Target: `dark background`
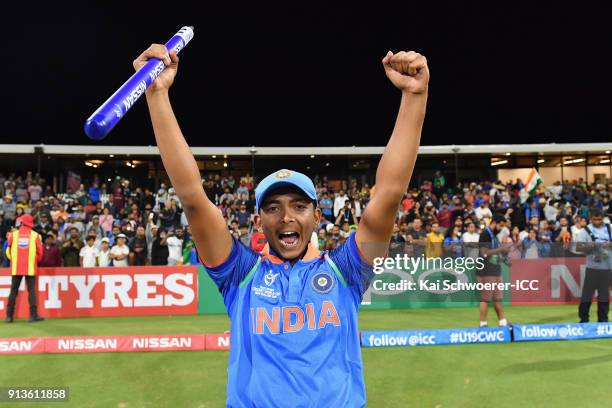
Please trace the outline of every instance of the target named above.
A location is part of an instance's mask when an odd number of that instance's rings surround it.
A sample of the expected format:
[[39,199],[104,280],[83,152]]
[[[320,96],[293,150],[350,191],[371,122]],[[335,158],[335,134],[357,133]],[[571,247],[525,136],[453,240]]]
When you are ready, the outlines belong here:
[[392,129],[400,95],[386,79],[380,61],[387,50],[416,50],[427,56],[432,74],[428,112],[422,141],[424,145],[453,144],[573,142],[602,142],[611,140],[609,39],[605,10],[579,3],[570,8],[542,4],[526,6],[494,7],[473,3],[405,2],[401,5],[333,7],[302,3],[298,6],[244,5],[237,3],[213,7],[199,1],[196,9],[177,1],[162,9],[130,10],[122,3],[88,4],[87,9],[65,10],[52,5],[12,11],[3,25],[3,77],[1,105],[1,143],[149,145],[154,143],[144,97],[103,142],[91,142],[81,129],[86,118],[132,74],[132,60],[152,42],[165,43],[182,25],[195,25],[195,39],[182,51],[178,77],[171,93],[176,114],[189,143],[195,146],[295,146],[384,145]]

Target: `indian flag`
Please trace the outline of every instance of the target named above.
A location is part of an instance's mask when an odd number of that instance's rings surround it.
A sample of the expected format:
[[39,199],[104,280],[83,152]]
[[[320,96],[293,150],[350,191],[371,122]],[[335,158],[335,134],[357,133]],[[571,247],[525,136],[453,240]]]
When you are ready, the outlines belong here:
[[527,179],[524,189],[528,192],[530,196],[533,196],[538,186],[543,183],[541,178],[539,174],[535,168],[532,168]]

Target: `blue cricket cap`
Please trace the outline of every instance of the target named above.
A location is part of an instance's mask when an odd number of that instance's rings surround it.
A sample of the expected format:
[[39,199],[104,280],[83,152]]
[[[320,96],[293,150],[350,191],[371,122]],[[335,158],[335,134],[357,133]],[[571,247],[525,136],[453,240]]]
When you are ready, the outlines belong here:
[[255,190],[255,198],[256,200],[255,211],[258,212],[263,200],[267,194],[274,189],[284,186],[294,186],[301,190],[304,194],[316,203],[317,201],[316,189],[311,179],[307,176],[299,172],[285,169],[282,169],[272,174],[269,175],[260,182]]

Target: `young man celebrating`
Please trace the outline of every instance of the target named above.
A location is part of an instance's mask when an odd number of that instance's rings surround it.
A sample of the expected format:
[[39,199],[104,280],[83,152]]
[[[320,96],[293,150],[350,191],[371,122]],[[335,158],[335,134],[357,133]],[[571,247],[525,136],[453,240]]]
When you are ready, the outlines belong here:
[[200,257],[222,294],[231,322],[231,346],[228,371],[227,406],[291,406],[362,407],[366,402],[357,317],[359,304],[372,276],[370,265],[375,257],[385,256],[399,203],[407,188],[415,162],[426,108],[429,74],[426,59],[416,52],[387,53],[382,61],[387,77],[403,94],[394,130],[378,167],[376,177],[377,193],[367,206],[356,232],[335,250],[322,254],[310,242],[312,233],[320,223],[321,209],[317,206],[315,186],[307,176],[291,170],[280,170],[263,179],[256,190],[257,227],[262,229],[268,242],[262,253],[255,252],[232,237],[217,207],[207,197],[202,187],[199,170],[172,111],[168,91],[175,77],[179,60],[174,52],[169,54],[163,45],[154,44],[133,62],[137,70],[151,58],[164,60],[166,68],[147,91],[146,96],[156,139],[165,168],[185,210]]

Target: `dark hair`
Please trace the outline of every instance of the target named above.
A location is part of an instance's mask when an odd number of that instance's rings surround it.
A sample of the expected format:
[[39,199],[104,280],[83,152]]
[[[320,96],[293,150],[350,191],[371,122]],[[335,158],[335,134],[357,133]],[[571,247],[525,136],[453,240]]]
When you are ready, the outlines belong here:
[[502,215],[498,213],[495,213],[492,218],[492,222],[505,222],[506,220],[506,218]]
[[592,208],[590,212],[590,217],[603,217],[603,211],[599,208]]

